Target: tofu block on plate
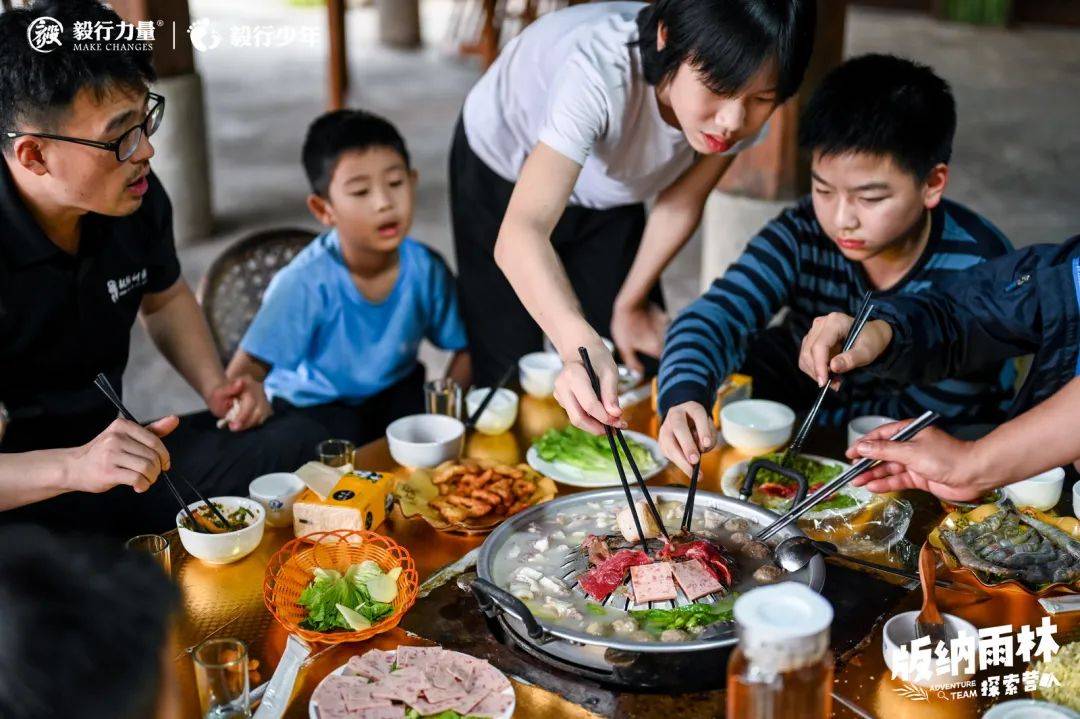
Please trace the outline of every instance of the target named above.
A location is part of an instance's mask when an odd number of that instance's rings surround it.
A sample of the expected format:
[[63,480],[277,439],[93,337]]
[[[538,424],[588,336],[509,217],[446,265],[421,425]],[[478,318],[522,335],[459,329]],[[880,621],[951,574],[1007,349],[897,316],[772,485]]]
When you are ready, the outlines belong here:
[[635,603],[640,604],[656,601],[667,601],[675,599],[677,594],[672,574],[671,564],[667,562],[657,562],[651,564],[634,566],[630,568],[631,580]]
[[673,574],[679,586],[690,601],[694,601],[709,594],[722,591],[724,586],[710,573],[699,559],[692,559],[687,561],[675,563],[672,567]]

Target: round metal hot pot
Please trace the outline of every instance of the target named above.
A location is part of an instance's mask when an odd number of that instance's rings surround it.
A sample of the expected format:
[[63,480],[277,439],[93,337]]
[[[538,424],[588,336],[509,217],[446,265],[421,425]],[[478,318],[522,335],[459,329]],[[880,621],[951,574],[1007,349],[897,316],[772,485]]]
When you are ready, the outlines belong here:
[[[487,619],[488,626],[500,641],[519,648],[538,660],[576,675],[614,686],[656,690],[720,688],[724,685],[727,657],[736,640],[732,626],[727,626],[702,638],[681,642],[644,642],[609,636],[596,636],[535,617],[525,604],[495,583],[494,564],[500,549],[510,537],[530,524],[554,517],[557,513],[580,511],[589,503],[613,499],[625,501],[622,488],[615,488],[577,493],[535,506],[508,519],[489,535],[480,549],[477,564],[477,579],[472,582],[471,589]],[[748,502],[706,491],[697,491],[694,514],[710,509],[746,518],[762,527],[776,518],[776,514]],[[785,580],[801,581],[820,593],[825,581],[825,566],[821,556],[815,556],[807,567],[785,576]],[[684,502],[688,489],[679,487],[651,487],[653,499]],[[785,538],[804,534],[794,523],[778,533],[770,543],[774,546]],[[744,592],[754,583],[745,579],[736,588]]]

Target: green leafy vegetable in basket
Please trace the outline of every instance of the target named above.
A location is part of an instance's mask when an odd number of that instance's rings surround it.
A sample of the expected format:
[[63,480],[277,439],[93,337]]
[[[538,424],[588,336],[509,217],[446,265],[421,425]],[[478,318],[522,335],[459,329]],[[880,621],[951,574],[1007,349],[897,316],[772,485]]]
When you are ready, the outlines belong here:
[[[545,461],[563,463],[587,472],[615,473],[616,468],[607,439],[603,436],[595,436],[573,426],[569,426],[564,429],[550,429],[536,441],[535,446],[540,457]],[[627,436],[626,441],[635,462],[643,473],[656,469],[657,463],[648,448]],[[624,466],[628,466],[623,449],[619,445],[618,450]]]
[[313,572],[314,578],[301,594],[297,602],[308,610],[308,617],[299,625],[303,628],[321,632],[341,630],[363,630],[383,620],[393,612],[393,602],[397,595],[397,581],[401,574],[401,567],[396,567],[385,573],[374,561],[366,560],[350,566],[344,573],[332,569],[316,568]]
[[733,621],[733,605],[737,595],[734,594],[712,604],[696,603],[670,609],[633,610],[629,612],[644,630],[657,635],[668,629],[677,629],[688,630],[697,627],[704,627],[714,623]]

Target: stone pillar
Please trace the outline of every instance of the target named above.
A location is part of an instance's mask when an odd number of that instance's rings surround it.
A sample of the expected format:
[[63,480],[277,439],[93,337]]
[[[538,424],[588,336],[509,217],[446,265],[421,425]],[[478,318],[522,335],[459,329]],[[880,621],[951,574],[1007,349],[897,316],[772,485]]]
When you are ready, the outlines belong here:
[[[111,4],[119,15],[128,22],[146,20],[163,23],[157,28],[153,56],[158,81],[153,89],[166,98],[166,109],[162,124],[152,140],[156,153],[150,164],[168,193],[173,205],[173,224],[177,244],[187,243],[211,235],[213,222],[211,179],[202,82],[195,68],[192,47],[187,40],[190,17],[187,0],[112,0]],[[172,22],[176,22],[176,38],[183,38],[174,51],[170,38]]]
[[173,209],[174,234],[179,245],[210,236],[213,230],[212,177],[207,144],[208,140],[204,116],[204,96],[201,78],[195,71],[185,74],[160,78],[154,90],[166,98],[166,112],[161,126],[152,139],[156,153],[151,164],[169,195]]
[[419,0],[376,0],[379,20],[379,38],[381,43],[394,47],[409,48],[415,48],[421,46],[421,33]]

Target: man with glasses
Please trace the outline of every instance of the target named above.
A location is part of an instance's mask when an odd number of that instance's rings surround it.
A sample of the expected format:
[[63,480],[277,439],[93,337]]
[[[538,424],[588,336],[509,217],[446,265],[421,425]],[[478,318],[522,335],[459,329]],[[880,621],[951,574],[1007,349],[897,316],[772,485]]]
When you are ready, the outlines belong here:
[[[203,315],[181,273],[173,242],[171,204],[149,165],[155,151],[150,140],[162,121],[166,99],[147,90],[155,76],[148,52],[78,50],[73,47],[72,29],[77,22],[121,22],[115,12],[92,0],[42,0],[29,8],[0,13],[0,268],[0,398],[11,416],[0,449],[0,511],[0,521],[27,517],[51,523],[88,526],[118,534],[169,528],[178,506],[166,487],[152,486],[163,468],[200,486],[205,494],[246,494],[246,483],[259,473],[294,468],[310,455],[318,432],[299,418],[270,418],[271,411],[261,384],[248,377],[227,381]],[[131,327],[137,315],[160,351],[206,402],[209,411],[183,418],[167,417],[145,427],[121,419],[92,381],[102,371],[118,389],[128,359]],[[62,23],[61,46],[46,54],[30,47],[26,29],[38,17],[50,17]],[[214,427],[228,413],[230,432]]]

